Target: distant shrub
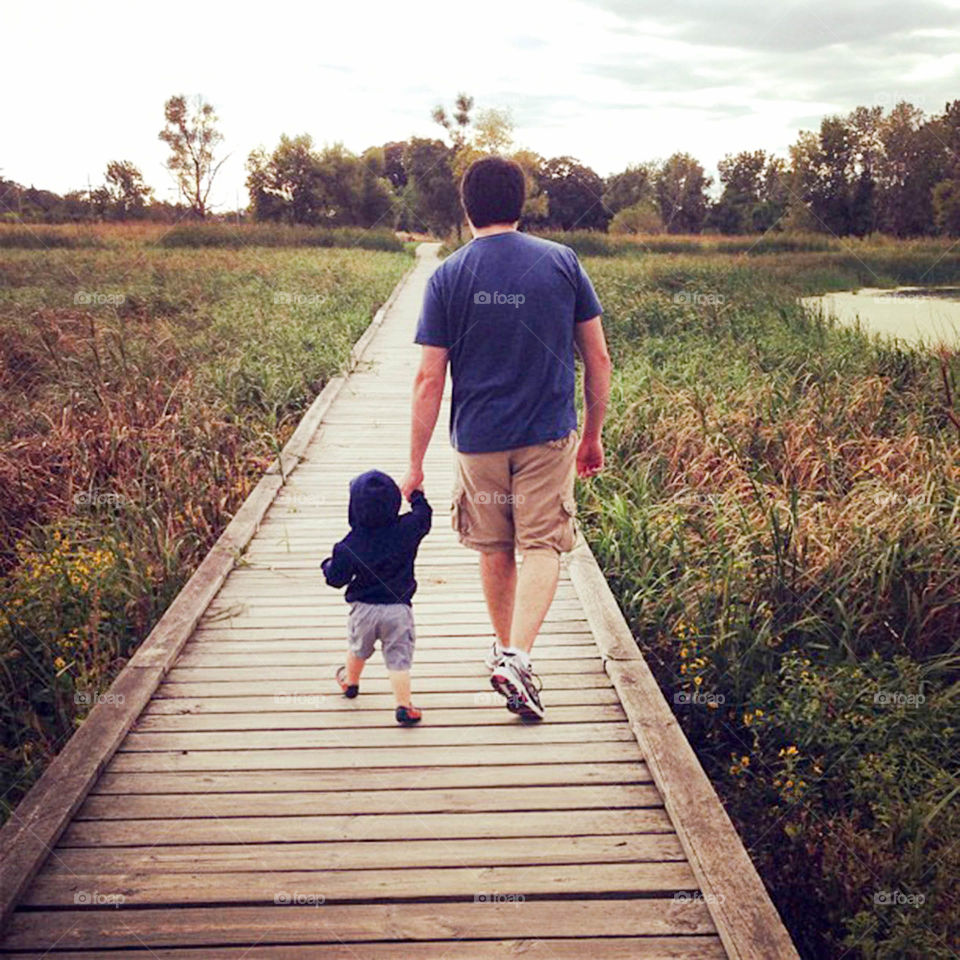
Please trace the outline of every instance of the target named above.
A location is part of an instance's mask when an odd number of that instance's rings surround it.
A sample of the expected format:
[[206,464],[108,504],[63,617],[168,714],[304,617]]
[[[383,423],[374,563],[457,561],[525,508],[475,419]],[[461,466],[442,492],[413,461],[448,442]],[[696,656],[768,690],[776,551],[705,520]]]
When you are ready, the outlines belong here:
[[697,255],[724,254],[741,254],[756,255],[769,253],[841,251],[852,247],[858,241],[841,242],[829,236],[803,233],[735,236],[727,237],[716,235],[690,235],[625,232],[606,234],[595,231],[544,232],[540,235],[571,247],[583,256],[596,256],[641,255],[651,253],[671,253]]
[[59,248],[103,248],[105,244],[101,238],[93,232],[67,227],[29,226],[0,224],[0,248],[42,249]]
[[266,224],[240,225],[195,223],[178,226],[158,238],[157,245],[167,248],[178,247],[232,247],[257,246],[288,247],[303,246],[357,248],[396,252],[402,251],[405,247],[392,231],[354,227],[323,228]]
[[610,233],[614,235],[628,235],[639,234],[654,235],[663,233],[663,224],[658,210],[652,202],[644,201],[622,209],[615,215],[609,226]]

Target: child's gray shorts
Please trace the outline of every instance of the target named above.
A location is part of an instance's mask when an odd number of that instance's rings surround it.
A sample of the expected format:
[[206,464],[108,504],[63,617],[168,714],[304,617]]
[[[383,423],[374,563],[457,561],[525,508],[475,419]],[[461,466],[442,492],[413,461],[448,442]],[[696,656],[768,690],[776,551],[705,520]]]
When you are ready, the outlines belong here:
[[415,642],[415,632],[412,606],[403,603],[377,604],[353,602],[348,617],[348,650],[357,657],[366,660],[373,654],[376,641],[380,639],[385,663],[388,670],[405,671],[411,667]]

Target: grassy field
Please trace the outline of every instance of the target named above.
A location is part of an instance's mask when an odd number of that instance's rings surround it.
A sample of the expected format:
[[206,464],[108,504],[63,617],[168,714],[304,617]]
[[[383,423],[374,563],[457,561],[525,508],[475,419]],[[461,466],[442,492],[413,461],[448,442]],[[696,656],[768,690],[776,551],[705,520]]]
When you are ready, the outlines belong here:
[[943,245],[860,244],[857,248],[744,255],[705,250],[698,240],[686,254],[620,255],[585,259],[603,304],[616,367],[614,397],[606,432],[610,469],[579,491],[586,532],[661,686],[717,788],[805,957],[856,960],[947,960],[960,938],[956,877],[960,871],[957,699],[960,648],[960,432],[948,415],[948,396],[959,415],[960,359],[955,351],[942,357],[875,340],[803,313],[795,296],[850,286],[960,280],[960,260]]
[[263,223],[199,223],[187,221],[173,224],[151,222],[103,223],[86,223],[55,226],[0,224],[0,249],[11,248],[43,250],[89,248],[118,248],[136,245],[203,248],[210,247],[242,248],[251,246],[356,248],[397,252],[405,249],[404,243],[390,229],[324,228]]
[[342,368],[351,346],[412,261],[406,252],[298,247],[261,236],[262,245],[170,246],[169,235],[151,227],[88,230],[93,240],[29,249],[0,241],[0,452],[0,751],[1,813],[7,815],[185,582],[326,381]]

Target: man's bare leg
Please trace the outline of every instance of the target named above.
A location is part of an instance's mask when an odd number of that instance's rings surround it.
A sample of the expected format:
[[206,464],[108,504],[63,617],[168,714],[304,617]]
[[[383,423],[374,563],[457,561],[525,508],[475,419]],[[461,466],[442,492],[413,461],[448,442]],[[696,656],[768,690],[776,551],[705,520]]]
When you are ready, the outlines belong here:
[[508,647],[511,642],[511,624],[514,614],[514,601],[517,585],[517,572],[514,551],[481,552],[480,563],[482,586],[491,623],[498,640],[503,647]]
[[529,654],[554,597],[559,577],[559,554],[550,549],[538,549],[525,552],[516,581],[516,589],[509,635],[512,647]]

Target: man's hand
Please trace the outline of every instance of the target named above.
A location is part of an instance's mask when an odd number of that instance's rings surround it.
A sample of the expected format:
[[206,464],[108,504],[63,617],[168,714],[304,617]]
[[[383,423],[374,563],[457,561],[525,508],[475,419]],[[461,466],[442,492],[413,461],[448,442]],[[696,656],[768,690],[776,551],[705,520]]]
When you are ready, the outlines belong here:
[[580,478],[592,477],[603,469],[604,459],[601,432],[610,391],[611,373],[611,363],[602,326],[601,318],[597,316],[590,320],[575,325],[575,340],[584,364],[584,416],[582,438],[577,451],[577,471]]
[[599,438],[595,439],[583,437],[578,446],[576,461],[577,473],[579,477],[585,479],[596,475],[602,470],[604,463],[604,454],[602,442]]
[[401,492],[404,498],[409,501],[413,492],[418,489],[422,489],[424,477],[422,468],[411,465],[400,486]]

